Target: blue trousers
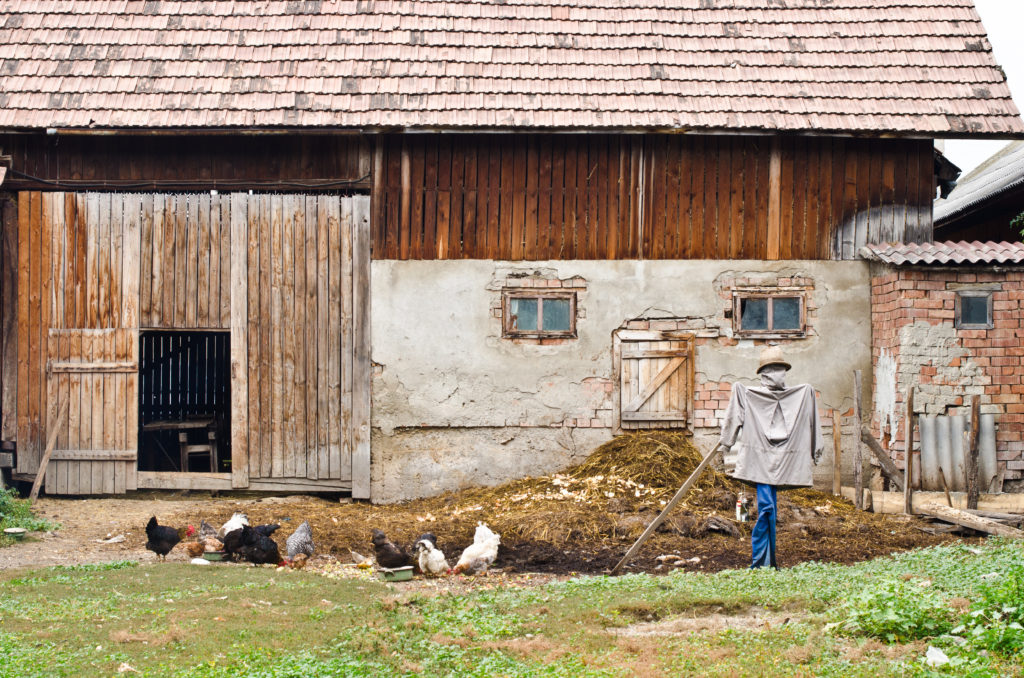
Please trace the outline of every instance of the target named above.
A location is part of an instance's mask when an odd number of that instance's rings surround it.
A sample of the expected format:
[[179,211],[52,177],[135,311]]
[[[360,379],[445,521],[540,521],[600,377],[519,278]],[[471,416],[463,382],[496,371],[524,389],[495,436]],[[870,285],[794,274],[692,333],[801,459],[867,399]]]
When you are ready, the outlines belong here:
[[776,553],[776,533],[777,491],[774,485],[756,484],[756,493],[758,517],[752,532],[752,562],[751,569],[769,566],[777,570]]

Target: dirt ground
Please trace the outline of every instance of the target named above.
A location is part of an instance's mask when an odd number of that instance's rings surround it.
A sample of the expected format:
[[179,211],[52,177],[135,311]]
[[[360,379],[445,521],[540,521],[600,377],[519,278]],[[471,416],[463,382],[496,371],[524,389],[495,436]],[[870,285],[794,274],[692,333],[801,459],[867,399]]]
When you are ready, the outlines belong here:
[[[53,533],[35,533],[25,542],[0,549],[0,569],[102,562],[125,559],[154,563],[156,556],[145,549],[144,523],[154,514],[162,523],[177,525],[205,520],[218,527],[236,511],[246,512],[253,524],[272,522],[281,524],[279,543],[303,520],[310,520],[321,556],[312,564],[351,563],[351,551],[372,556],[369,538],[372,525],[388,525],[393,540],[408,545],[422,532],[433,532],[452,563],[473,538],[471,524],[461,525],[459,530],[450,529],[444,516],[424,515],[409,505],[381,506],[308,496],[264,497],[242,495],[216,498],[203,493],[140,492],[128,498],[41,498],[36,505],[36,513],[62,525]],[[930,535],[915,528],[916,520],[851,511],[843,513],[824,502],[817,508],[802,508],[781,494],[778,552],[782,568],[810,560],[850,563],[902,550],[948,541],[951,537]],[[655,514],[654,510],[616,514],[612,509],[608,519],[625,528],[615,537],[574,542],[570,535],[563,542],[515,538],[504,539],[494,568],[510,578],[528,574],[566,575],[578,573],[601,573],[612,568]],[[740,537],[710,532],[694,537],[682,535],[699,523],[681,508],[647,544],[627,571],[665,572],[678,567],[696,571],[715,571],[746,566],[749,561],[749,523],[740,524]],[[723,507],[717,514],[729,515],[724,506],[733,504],[735,495],[723,491],[719,500]],[[187,562],[187,555],[178,547],[168,557],[169,562]],[[444,587],[440,581],[433,581],[433,588]],[[404,522],[402,530],[391,527]]]

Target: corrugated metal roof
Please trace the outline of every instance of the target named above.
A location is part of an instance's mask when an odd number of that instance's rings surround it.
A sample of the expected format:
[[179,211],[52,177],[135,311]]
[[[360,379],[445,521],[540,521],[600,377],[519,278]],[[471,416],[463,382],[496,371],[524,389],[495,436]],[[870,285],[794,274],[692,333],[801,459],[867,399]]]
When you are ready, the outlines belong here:
[[937,227],[982,206],[990,199],[1018,186],[1024,186],[1024,141],[1015,141],[1008,144],[958,181],[956,186],[945,199],[937,199],[934,204],[934,222]]
[[502,127],[650,129],[655,128],[881,132],[940,135],[1021,135],[1024,127],[971,0],[578,0],[345,0],[295,1],[11,0],[0,3],[0,128],[93,127],[338,127],[485,128]]
[[1024,264],[1024,243],[1020,242],[950,242],[870,244],[862,248],[860,253],[863,258],[897,265],[932,264]]

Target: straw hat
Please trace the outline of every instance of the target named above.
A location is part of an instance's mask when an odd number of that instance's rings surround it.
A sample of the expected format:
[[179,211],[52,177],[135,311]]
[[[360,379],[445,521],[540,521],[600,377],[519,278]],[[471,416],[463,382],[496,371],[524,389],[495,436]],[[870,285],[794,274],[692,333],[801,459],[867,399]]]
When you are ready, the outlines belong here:
[[785,361],[781,347],[777,346],[766,346],[761,353],[757,373],[759,374],[761,370],[770,365],[779,365],[785,368],[788,372],[791,368],[790,362]]

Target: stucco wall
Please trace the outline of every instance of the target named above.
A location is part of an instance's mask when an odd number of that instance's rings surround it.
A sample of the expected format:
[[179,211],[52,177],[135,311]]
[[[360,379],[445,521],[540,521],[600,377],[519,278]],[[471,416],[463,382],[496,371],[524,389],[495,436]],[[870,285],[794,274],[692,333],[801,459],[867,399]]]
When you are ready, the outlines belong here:
[[[870,381],[869,272],[863,262],[783,261],[586,261],[515,263],[487,261],[384,261],[372,263],[372,358],[375,362],[373,394],[372,495],[375,501],[395,501],[476,484],[495,484],[513,477],[550,472],[576,462],[612,435],[613,397],[618,378],[612,371],[612,332],[632,321],[656,328],[666,318],[685,318],[698,334],[695,363],[697,388],[742,379],[752,383],[761,345],[732,338],[732,321],[726,317],[732,284],[785,284],[800,279],[809,285],[809,308],[815,308],[806,338],[780,341],[793,365],[788,383],[810,382],[821,394],[821,407],[847,411],[852,405],[852,370],[860,368]],[[511,280],[570,280],[578,287],[577,338],[548,346],[502,339],[500,313],[493,312],[504,283]],[[698,421],[697,437],[709,448],[720,411]],[[817,469],[821,480],[832,476],[827,462]]]

